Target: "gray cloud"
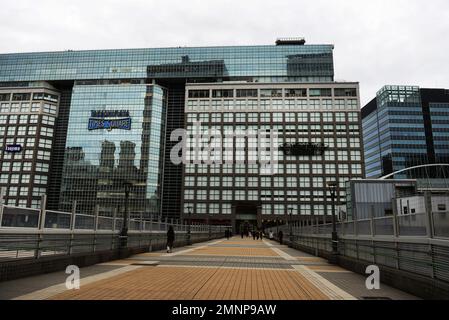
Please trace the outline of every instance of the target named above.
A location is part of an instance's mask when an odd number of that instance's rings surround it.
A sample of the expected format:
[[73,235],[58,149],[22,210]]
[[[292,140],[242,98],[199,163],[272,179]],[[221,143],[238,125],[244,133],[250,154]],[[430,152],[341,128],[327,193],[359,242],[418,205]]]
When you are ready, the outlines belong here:
[[424,1],[420,0],[293,0],[289,1],[245,0],[189,0],[105,0],[101,1],[87,0],[20,0],[2,3],[0,14],[0,52],[16,52],[116,48],[264,44],[272,44],[277,37],[290,36],[303,36],[311,43],[335,43],[336,79],[361,82],[362,104],[373,98],[377,90],[385,84],[409,84],[431,87],[449,87],[448,39],[449,23],[449,2],[445,0]]

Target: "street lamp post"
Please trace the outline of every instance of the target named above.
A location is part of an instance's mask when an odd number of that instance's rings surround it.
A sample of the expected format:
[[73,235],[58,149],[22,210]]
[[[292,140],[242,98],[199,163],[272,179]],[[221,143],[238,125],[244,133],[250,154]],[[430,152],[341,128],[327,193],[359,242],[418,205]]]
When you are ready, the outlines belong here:
[[293,241],[292,224],[292,217],[293,207],[289,207],[289,236],[290,246],[291,246]]
[[187,235],[187,244],[190,245],[191,243],[191,216],[192,206],[189,206],[187,207],[188,211],[189,221]]
[[121,248],[126,248],[127,246],[128,234],[128,230],[129,210],[129,195],[132,184],[128,182],[125,182],[123,186],[124,186],[125,194],[125,209],[122,228],[120,235],[121,242]]
[[338,183],[335,181],[330,181],[326,184],[329,190],[331,195],[332,207],[332,252],[330,262],[335,264],[336,262],[337,264],[338,256],[338,237],[336,227],[335,206],[335,196]]

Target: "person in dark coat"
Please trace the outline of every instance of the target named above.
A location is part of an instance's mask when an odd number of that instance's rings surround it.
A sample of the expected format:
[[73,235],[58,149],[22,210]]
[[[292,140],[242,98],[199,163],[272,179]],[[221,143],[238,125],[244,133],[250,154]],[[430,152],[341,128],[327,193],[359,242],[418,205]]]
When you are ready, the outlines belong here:
[[175,238],[175,235],[174,230],[172,226],[170,226],[168,231],[167,232],[167,253],[171,253],[172,251],[173,246]]
[[279,241],[282,246],[283,243],[283,233],[281,229],[278,234]]
[[227,239],[228,241],[230,237],[230,231],[231,230],[227,229],[225,231],[225,236]]

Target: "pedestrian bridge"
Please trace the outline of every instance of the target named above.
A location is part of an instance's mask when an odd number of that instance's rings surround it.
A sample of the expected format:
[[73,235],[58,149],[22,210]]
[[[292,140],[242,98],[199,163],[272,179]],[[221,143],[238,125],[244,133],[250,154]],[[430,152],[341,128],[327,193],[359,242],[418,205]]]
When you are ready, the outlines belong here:
[[114,260],[85,267],[80,269],[80,290],[67,290],[65,282],[68,275],[63,270],[14,280],[0,282],[0,299],[41,299],[60,300],[64,299],[100,300],[104,299],[161,300],[344,300],[367,299],[418,299],[416,297],[381,283],[380,290],[368,290],[365,284],[366,276],[355,273],[338,266],[329,264],[327,260],[289,247],[267,239],[255,240],[238,236],[228,239],[218,239],[177,248],[170,255],[163,251],[146,252],[132,255],[126,258]]

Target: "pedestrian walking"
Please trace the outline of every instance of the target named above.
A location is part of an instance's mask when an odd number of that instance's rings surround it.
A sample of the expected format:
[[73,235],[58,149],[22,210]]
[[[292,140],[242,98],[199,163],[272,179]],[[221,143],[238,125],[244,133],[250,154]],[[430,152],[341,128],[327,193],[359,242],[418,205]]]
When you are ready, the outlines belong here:
[[167,232],[167,253],[171,253],[173,248],[173,246],[175,239],[175,235],[174,231],[173,226],[170,226],[168,231]]
[[282,246],[283,243],[283,233],[281,229],[278,234],[279,241]]

